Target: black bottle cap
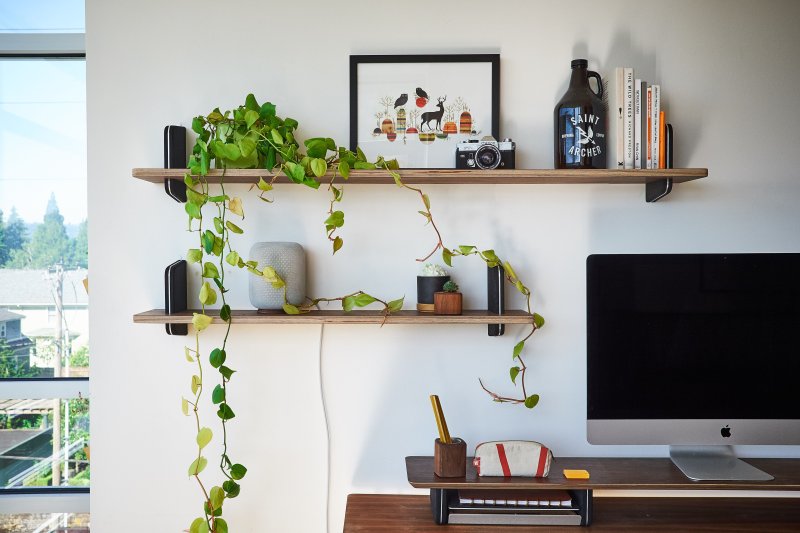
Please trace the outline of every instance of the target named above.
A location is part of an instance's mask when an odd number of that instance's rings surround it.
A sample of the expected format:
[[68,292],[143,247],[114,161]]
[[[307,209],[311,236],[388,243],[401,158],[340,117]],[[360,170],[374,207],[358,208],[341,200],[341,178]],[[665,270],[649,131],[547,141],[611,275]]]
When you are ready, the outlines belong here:
[[571,68],[587,68],[588,66],[588,61],[585,59],[575,59],[571,61]]

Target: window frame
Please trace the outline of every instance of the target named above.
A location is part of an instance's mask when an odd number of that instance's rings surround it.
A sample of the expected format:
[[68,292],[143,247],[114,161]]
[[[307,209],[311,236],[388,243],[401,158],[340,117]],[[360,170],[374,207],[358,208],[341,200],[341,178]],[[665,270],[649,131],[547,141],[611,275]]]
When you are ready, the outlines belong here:
[[[85,32],[67,33],[10,33],[0,32],[0,60],[16,59],[25,60],[86,60],[85,39]],[[89,513],[89,503],[90,487],[58,487],[52,487],[9,489],[0,488],[0,514],[57,513],[69,513],[82,514]],[[6,399],[57,399],[64,400],[80,398],[90,398],[89,389],[89,377],[64,377],[62,378],[0,378],[3,391],[2,396]]]

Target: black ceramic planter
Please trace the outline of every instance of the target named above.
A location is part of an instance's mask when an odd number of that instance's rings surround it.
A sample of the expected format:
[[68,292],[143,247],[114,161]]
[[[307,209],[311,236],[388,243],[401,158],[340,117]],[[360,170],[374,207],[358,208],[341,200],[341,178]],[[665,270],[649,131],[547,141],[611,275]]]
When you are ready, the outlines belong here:
[[434,293],[443,290],[443,285],[450,280],[450,275],[443,276],[417,276],[417,311],[434,313]]

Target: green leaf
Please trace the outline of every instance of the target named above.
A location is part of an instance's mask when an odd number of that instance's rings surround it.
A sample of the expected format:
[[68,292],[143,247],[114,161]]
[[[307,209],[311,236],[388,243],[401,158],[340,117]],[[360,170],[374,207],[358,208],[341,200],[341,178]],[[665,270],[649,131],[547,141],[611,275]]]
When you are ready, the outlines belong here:
[[387,306],[390,312],[397,312],[401,310],[402,310],[404,302],[404,297],[399,299],[389,301]]
[[327,163],[324,159],[318,158],[314,158],[316,159],[312,159],[310,163],[312,171],[316,177],[320,177],[324,176],[327,170]]
[[284,303],[283,305],[283,309],[286,314],[293,315],[299,315],[300,313],[299,309],[296,306],[289,303]]
[[527,397],[524,402],[525,407],[529,408],[530,409],[534,408],[538,403],[540,398],[538,394],[534,394]]
[[296,120],[288,117],[287,116],[284,120],[284,124],[287,129],[293,130],[297,128],[299,124]]
[[252,93],[250,93],[246,96],[245,103],[245,109],[250,110],[259,111],[260,109],[256,99]]
[[190,386],[192,393],[196,395],[202,383],[199,375],[193,375],[191,379],[191,384]]
[[214,247],[215,237],[213,233],[209,230],[206,230],[203,234],[201,238],[201,242],[204,249],[206,253],[212,253]]
[[230,475],[234,480],[238,480],[242,479],[245,475],[247,471],[246,467],[242,465],[237,463],[232,466],[230,470]]
[[429,198],[427,194],[423,194],[422,197],[424,204],[429,211],[430,208],[430,202]]
[[221,307],[220,312],[220,318],[223,320],[227,322],[231,320],[231,310],[229,304],[225,304]]
[[354,168],[358,170],[372,170],[376,169],[376,165],[372,163],[363,161],[356,161],[354,165]]
[[305,178],[305,173],[304,168],[300,165],[291,161],[286,161],[284,171],[290,179],[296,183],[303,183]]
[[267,153],[265,159],[265,168],[271,170],[277,165],[277,153],[275,148],[270,145],[267,149]]
[[189,403],[187,399],[186,398],[182,398],[181,406],[181,410],[184,415],[187,416],[189,415]]
[[197,205],[189,202],[184,203],[184,211],[189,215],[190,219],[201,219],[202,217],[200,209]]
[[349,164],[345,161],[340,161],[338,165],[338,171],[344,179],[348,179],[349,177],[350,172],[350,168]]
[[356,148],[356,152],[357,160],[362,162],[366,162],[366,157],[364,153],[361,149],[361,148],[357,146]]
[[221,254],[224,250],[224,241],[219,237],[215,237],[211,252],[212,253],[217,256],[220,256]]
[[525,343],[524,341],[520,341],[514,346],[513,353],[513,358],[515,358],[519,357],[524,347]]
[[451,251],[447,248],[443,248],[442,255],[442,259],[445,264],[451,267],[452,267],[452,259],[453,255]]
[[243,230],[235,224],[230,221],[225,221],[225,226],[232,232],[238,234],[242,234]]
[[285,284],[281,277],[277,273],[273,267],[265,266],[262,272],[263,277],[270,283],[271,283],[272,287],[278,289],[282,288]]
[[215,264],[210,262],[206,262],[203,266],[203,270],[202,277],[207,278],[219,278],[219,272]]
[[271,129],[271,136],[274,143],[280,146],[284,145],[284,140],[280,133],[275,129]]
[[540,315],[536,313],[533,313],[533,317],[534,323],[537,329],[542,327],[545,323],[545,319]]
[[214,510],[218,509],[222,504],[225,497],[225,492],[221,487],[215,486],[210,489],[209,498],[211,505]]
[[263,117],[271,116],[275,116],[276,112],[276,106],[269,102],[267,102],[261,105],[260,112],[260,116]]
[[527,290],[523,283],[519,280],[515,281],[515,286],[518,291],[523,294],[526,294]]
[[232,375],[235,371],[226,366],[222,365],[224,366],[220,366],[219,371],[223,376],[226,380],[230,380],[230,379]]
[[190,188],[194,187],[196,184],[195,180],[189,173],[185,173],[187,174],[184,174],[184,182],[187,187]]
[[196,437],[196,441],[199,448],[202,449],[210,443],[212,439],[213,435],[211,428],[206,427],[202,427],[198,432]]
[[307,155],[312,158],[324,158],[327,154],[328,149],[327,144],[325,140],[320,138],[316,138],[314,139],[310,139],[306,141]]
[[500,262],[498,258],[493,250],[489,249],[490,250],[483,250],[482,254],[485,260],[489,263],[494,263],[489,266],[497,266]]
[[239,484],[234,481],[230,480],[226,480],[222,486],[226,493],[228,498],[234,498],[239,495],[240,489]]
[[216,518],[214,523],[215,527],[215,533],[229,533],[228,525],[227,524],[225,520],[220,517],[221,518]]
[[361,293],[356,296],[354,302],[355,306],[360,307],[364,307],[376,301],[376,299],[370,295],[365,293]]
[[204,314],[198,313],[193,313],[193,317],[192,322],[195,328],[199,331],[206,329],[212,322],[212,318]]
[[349,312],[354,308],[355,304],[355,296],[347,296],[349,297],[345,297],[342,301],[342,305],[343,309],[345,312]]
[[198,193],[190,188],[187,188],[186,191],[187,198],[187,202],[197,205],[198,207],[202,207],[207,201],[207,196],[204,194]]
[[184,350],[186,360],[191,363],[196,362],[191,354],[192,351],[187,347],[185,347]]
[[234,267],[238,266],[239,256],[238,252],[234,251],[232,251],[227,254],[225,261],[229,264]]
[[222,221],[219,217],[214,217],[213,221],[216,232],[221,235],[224,233],[224,227]]
[[343,244],[343,240],[340,236],[335,237],[335,238],[333,242],[333,253],[335,254],[338,250],[342,248]]
[[341,211],[335,211],[325,220],[324,224],[332,226],[337,227],[342,227],[344,224],[344,213]]
[[245,114],[245,122],[248,129],[250,129],[255,122],[260,118],[258,111],[252,110],[253,109],[248,109]]
[[204,470],[207,465],[207,461],[205,457],[200,456],[192,462],[188,469],[188,475],[191,476],[198,475]]
[[189,249],[186,258],[189,263],[196,263],[202,260],[202,251],[199,249]]
[[507,263],[507,261],[503,263],[503,265],[505,272],[513,278],[517,278],[517,276],[515,272],[508,261]]
[[226,358],[226,351],[218,348],[216,348],[210,353],[209,360],[211,367],[218,368],[224,363]]
[[257,185],[257,186],[260,190],[265,192],[269,191],[273,189],[273,186],[269,183],[264,180],[263,177],[259,177],[259,181]]
[[212,288],[208,282],[204,282],[201,287],[199,294],[199,301],[204,305],[212,305],[216,302],[217,298],[216,291]]
[[198,135],[202,133],[204,129],[205,121],[202,116],[198,116],[193,118],[191,127],[194,132],[198,134]]
[[225,401],[226,394],[225,393],[225,389],[220,385],[216,385],[212,393],[212,403],[216,405],[221,403]]
[[194,519],[189,529],[189,533],[208,533],[208,527],[207,523],[205,519],[201,517]]
[[219,408],[217,412],[218,417],[223,420],[229,420],[235,417],[235,415],[232,409],[226,403],[222,403]]
[[470,246],[460,245],[459,247],[458,245],[459,251],[462,255],[469,255],[474,249],[475,251],[475,246]]
[[518,375],[520,371],[520,367],[515,366],[510,369],[510,375],[511,380],[515,385],[515,380]]

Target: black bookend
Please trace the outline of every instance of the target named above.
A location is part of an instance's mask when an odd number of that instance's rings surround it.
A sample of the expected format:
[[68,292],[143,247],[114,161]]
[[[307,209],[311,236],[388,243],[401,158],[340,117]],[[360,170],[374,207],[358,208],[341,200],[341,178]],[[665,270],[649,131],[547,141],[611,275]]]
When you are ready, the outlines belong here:
[[[187,262],[184,260],[179,260],[166,267],[164,275],[165,283],[165,310],[166,314],[178,313],[187,310]],[[167,334],[174,335],[188,335],[188,324],[171,324],[169,323],[165,325]]]
[[[646,202],[654,202],[662,198],[670,193],[672,189],[673,182],[672,178],[660,180],[646,182]],[[673,168],[672,150],[673,146],[673,133],[671,124],[666,124],[665,142],[666,152],[665,156],[666,160],[666,168]]]
[[[186,128],[181,126],[167,125],[164,130],[164,168],[186,168],[188,163],[187,159],[186,142]],[[164,185],[166,193],[175,200],[179,202],[186,202],[186,186],[183,180],[173,179],[165,179]]]
[[[504,270],[502,266],[487,267],[487,309],[489,313],[494,313],[500,315],[504,314],[505,310],[504,284]],[[500,336],[504,334],[505,324],[488,324],[488,336]]]

